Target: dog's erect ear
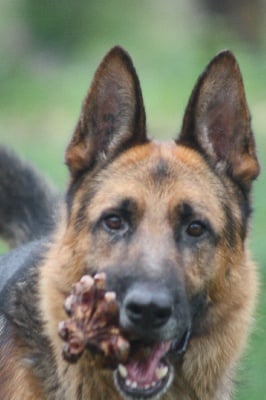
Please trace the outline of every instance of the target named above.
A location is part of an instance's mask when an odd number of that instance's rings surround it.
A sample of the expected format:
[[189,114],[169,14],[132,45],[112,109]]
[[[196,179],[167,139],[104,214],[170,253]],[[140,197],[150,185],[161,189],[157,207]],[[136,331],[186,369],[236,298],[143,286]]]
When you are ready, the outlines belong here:
[[112,159],[122,150],[134,145],[147,141],[145,122],[145,113],[139,81],[132,62],[128,54],[121,47],[114,47],[105,57],[96,72],[89,91],[84,101],[82,111],[78,123],[71,141],[66,152],[66,163],[74,176],[84,170],[93,167],[95,163]]
[[193,91],[185,113],[182,130],[179,138],[179,142],[194,148],[202,152],[212,165],[218,168],[226,170],[230,175],[244,187],[248,189],[252,180],[256,178],[259,173],[259,166],[256,155],[254,139],[251,128],[249,108],[246,101],[243,83],[239,67],[233,54],[228,51],[223,51],[214,58],[200,77]]

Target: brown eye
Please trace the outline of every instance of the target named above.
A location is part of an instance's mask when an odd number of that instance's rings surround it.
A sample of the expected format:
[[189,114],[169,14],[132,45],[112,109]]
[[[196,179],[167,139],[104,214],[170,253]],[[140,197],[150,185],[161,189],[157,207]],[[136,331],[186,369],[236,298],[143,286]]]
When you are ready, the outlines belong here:
[[105,227],[109,229],[110,230],[115,231],[120,230],[123,226],[123,220],[120,216],[116,215],[112,215],[105,217],[104,222]]
[[206,228],[204,224],[199,221],[192,221],[187,228],[186,232],[189,236],[196,237],[200,237],[206,230]]

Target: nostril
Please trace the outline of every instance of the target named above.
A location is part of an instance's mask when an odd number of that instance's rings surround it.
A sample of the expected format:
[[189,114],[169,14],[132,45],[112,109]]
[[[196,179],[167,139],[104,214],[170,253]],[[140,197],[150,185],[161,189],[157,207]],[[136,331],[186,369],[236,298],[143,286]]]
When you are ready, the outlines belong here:
[[158,328],[166,324],[170,317],[172,312],[172,310],[170,306],[161,305],[151,301],[149,302],[142,302],[130,301],[126,306],[126,312],[128,317],[130,321],[134,324],[142,325],[143,327],[147,327]]
[[129,303],[126,308],[127,312],[128,315],[131,320],[135,322],[138,321],[139,321],[143,318],[144,310],[142,305],[134,303]]
[[170,317],[172,312],[170,307],[160,307],[155,306],[151,307],[152,322],[152,326],[155,328],[159,328],[166,324]]
[[163,307],[165,308],[160,308],[156,310],[155,311],[155,315],[157,323],[161,324],[159,325],[166,323],[170,317],[171,315],[171,308],[169,307]]

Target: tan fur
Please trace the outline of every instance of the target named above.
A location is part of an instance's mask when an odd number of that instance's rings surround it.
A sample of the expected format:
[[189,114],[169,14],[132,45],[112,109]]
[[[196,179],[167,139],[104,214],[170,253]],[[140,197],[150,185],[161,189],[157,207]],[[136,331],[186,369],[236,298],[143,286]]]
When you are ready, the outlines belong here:
[[[58,323],[66,318],[63,304],[71,289],[71,285],[85,274],[93,274],[99,270],[110,274],[112,266],[129,269],[141,264],[142,271],[154,279],[162,280],[169,265],[174,266],[173,274],[181,283],[189,302],[204,292],[206,310],[193,327],[187,348],[183,355],[174,362],[174,380],[167,392],[161,396],[162,400],[231,400],[237,364],[246,344],[251,325],[257,290],[256,269],[246,249],[246,226],[248,217],[240,203],[246,201],[248,210],[251,182],[259,174],[259,169],[241,75],[233,55],[227,52],[219,54],[209,65],[195,87],[188,105],[179,139],[163,143],[149,140],[146,136],[145,115],[138,77],[128,56],[121,48],[113,48],[97,70],[92,86],[84,102],[82,112],[72,139],[65,154],[71,177],[68,203],[62,211],[61,221],[50,240],[51,244],[39,267],[37,309],[43,323],[43,335],[49,339],[55,361],[56,386],[50,398],[41,392],[42,382],[37,382],[21,361],[24,356],[12,348],[10,359],[4,367],[4,379],[10,379],[12,386],[4,382],[2,391],[4,398],[34,400],[121,400],[121,396],[115,388],[111,371],[102,367],[102,356],[85,352],[77,363],[71,365],[62,358],[62,341],[58,335]],[[101,225],[105,211],[116,209],[122,199],[131,199],[134,203],[134,222],[137,227],[130,241],[122,240],[112,241]],[[195,218],[209,221],[213,232],[208,239],[182,244],[176,236],[177,224],[184,224],[180,210],[186,203],[192,206]],[[12,384],[16,382],[20,388],[15,395]]]
[[[243,350],[252,320],[251,315],[253,310],[256,291],[256,275],[254,265],[243,250],[240,241],[233,255],[225,241],[214,256],[215,271],[201,270],[195,265],[187,266],[186,277],[187,287],[191,292],[198,291],[207,278],[212,280],[209,285],[209,302],[213,305],[205,323],[207,331],[192,339],[184,357],[183,365],[176,368],[176,381],[163,399],[206,399],[217,400],[230,398],[232,377],[236,362]],[[202,160],[195,152],[169,142],[169,144],[151,144],[131,150],[114,162],[109,171],[104,171],[100,190],[88,211],[88,221],[92,213],[97,215],[116,194],[125,193],[130,196],[136,193],[141,203],[154,210],[159,196],[161,203],[166,204],[165,209],[161,206],[157,216],[158,220],[152,222],[155,226],[147,226],[148,232],[154,232],[154,236],[149,240],[158,247],[163,238],[162,223],[166,218],[164,212],[169,211],[169,205],[178,203],[184,198],[195,198],[211,217],[215,216],[217,230],[222,229],[223,220],[217,196],[222,189],[209,172]],[[75,232],[71,232],[72,224],[57,235],[56,242],[49,254],[44,266],[41,270],[40,289],[41,307],[43,315],[47,316],[47,335],[52,337],[59,370],[62,374],[62,385],[67,384],[68,390],[68,398],[72,399],[77,388],[83,378],[83,371],[88,370],[93,379],[86,380],[83,399],[95,399],[95,381],[104,393],[97,398],[109,398],[112,384],[112,377],[110,373],[97,371],[92,360],[84,358],[78,365],[70,366],[67,375],[63,375],[66,365],[61,356],[61,342],[57,335],[58,322],[65,318],[62,306],[64,299],[64,293],[68,293],[72,282],[79,280],[86,270],[86,264],[93,264],[93,257],[106,257],[95,249],[90,255],[90,240],[86,232],[75,238]],[[165,158],[173,164],[173,178],[165,185],[163,193],[158,194],[155,186],[145,175],[145,170],[149,171],[159,158]],[[216,191],[206,199],[205,194],[211,185],[216,186]],[[194,173],[197,169],[197,185],[193,185]],[[233,268],[230,277],[225,276],[227,268]],[[144,164],[133,172],[136,163]],[[186,386],[190,394],[181,394]],[[230,257],[231,265],[224,263]],[[234,212],[236,216],[240,211],[236,208]],[[110,382],[105,386],[107,376]],[[225,395],[225,387],[229,395]],[[44,294],[49,292],[49,298]],[[112,393],[112,399],[117,397]],[[147,183],[143,185],[144,178]],[[148,213],[147,208],[143,212]]]

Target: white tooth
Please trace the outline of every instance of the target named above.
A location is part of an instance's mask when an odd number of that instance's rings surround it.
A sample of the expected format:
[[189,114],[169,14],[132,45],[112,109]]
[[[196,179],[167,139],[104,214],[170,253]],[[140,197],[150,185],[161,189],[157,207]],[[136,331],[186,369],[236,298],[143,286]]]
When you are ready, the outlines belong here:
[[158,368],[155,371],[156,376],[158,380],[161,380],[162,379],[167,375],[168,371],[168,367],[166,366]]
[[126,385],[130,387],[132,383],[131,380],[128,379],[125,381]]
[[126,378],[128,374],[127,371],[126,367],[121,364],[118,365],[118,370],[120,374],[123,378]]
[[152,382],[151,386],[154,387],[156,384],[156,382]]
[[137,382],[132,382],[131,386],[133,389],[137,388],[138,384],[137,386]]
[[144,389],[149,389],[150,387],[149,383],[148,385],[147,383],[144,387]]

